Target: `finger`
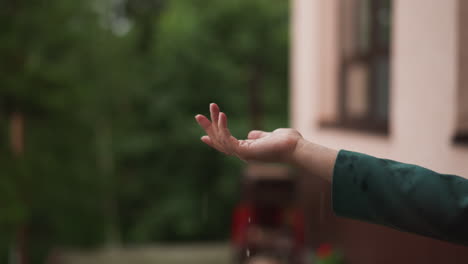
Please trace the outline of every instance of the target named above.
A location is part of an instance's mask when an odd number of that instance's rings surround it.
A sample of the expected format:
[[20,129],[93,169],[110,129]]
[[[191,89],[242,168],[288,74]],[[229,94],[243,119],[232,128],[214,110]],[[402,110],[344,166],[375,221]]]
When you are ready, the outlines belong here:
[[206,131],[210,130],[211,124],[211,123],[208,119],[208,118],[203,115],[199,115],[201,114],[197,115],[196,114],[195,118],[199,125]]
[[231,134],[227,126],[227,117],[225,113],[221,112],[219,115],[219,120],[218,129],[223,132],[224,135],[227,136],[231,136]]
[[215,148],[215,146],[211,140],[211,138],[210,137],[205,135],[206,136],[202,136],[201,139],[201,141],[213,148]]
[[227,117],[222,111],[219,115],[219,121],[218,125],[219,129],[222,129],[227,128]]
[[214,127],[217,127],[219,116],[220,110],[217,104],[211,102],[210,107],[211,120],[214,125]]
[[218,131],[219,139],[220,143],[223,147],[224,152],[230,155],[234,155],[236,151],[238,143],[238,140],[234,137],[231,134],[227,126],[227,117],[225,113],[221,112],[220,112],[219,116]]
[[201,141],[213,148],[225,154],[231,155],[228,149],[225,146],[221,146],[217,144],[212,140],[210,136],[206,136],[206,135],[202,137],[201,136]]
[[252,140],[254,139],[258,139],[266,136],[270,133],[264,131],[258,130],[253,130],[251,131],[250,131],[247,137],[247,138]]

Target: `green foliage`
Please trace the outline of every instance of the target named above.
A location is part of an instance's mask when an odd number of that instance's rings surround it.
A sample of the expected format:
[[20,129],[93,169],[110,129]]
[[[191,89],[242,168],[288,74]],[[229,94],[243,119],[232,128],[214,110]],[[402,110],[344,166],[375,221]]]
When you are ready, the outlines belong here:
[[[163,241],[224,239],[229,233],[230,213],[236,200],[239,176],[242,172],[242,163],[222,156],[202,144],[198,139],[202,134],[193,119],[194,114],[207,112],[208,103],[215,101],[229,114],[234,135],[244,137],[250,128],[248,105],[249,88],[254,84],[261,91],[264,110],[264,128],[269,129],[287,125],[288,11],[287,0],[174,0],[170,1],[142,0],[113,1],[109,0],[33,0],[0,2],[0,126],[0,168],[0,249],[6,249],[14,241],[17,230],[25,225],[29,231],[31,247],[39,244],[43,248],[69,246],[94,246],[110,240],[131,243]],[[22,157],[15,157],[9,149],[9,119],[15,110],[25,116],[25,149]]]

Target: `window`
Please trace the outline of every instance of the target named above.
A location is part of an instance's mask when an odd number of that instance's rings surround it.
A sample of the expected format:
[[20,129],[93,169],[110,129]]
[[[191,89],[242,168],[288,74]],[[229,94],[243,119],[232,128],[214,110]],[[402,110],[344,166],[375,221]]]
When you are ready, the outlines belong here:
[[458,29],[459,33],[459,57],[458,55],[459,60],[458,65],[459,69],[458,74],[459,78],[458,87],[458,98],[457,107],[458,111],[456,132],[455,134],[454,141],[457,143],[464,144],[468,145],[468,47],[467,49],[468,41],[468,31],[465,29],[468,25],[468,1],[459,0],[459,25]]
[[330,126],[372,131],[373,132],[388,133],[390,65],[391,6],[391,0],[339,0],[336,7],[339,20],[337,26],[338,30],[336,39],[338,55],[336,68],[338,81],[334,83],[337,87],[334,120],[327,119],[322,122],[322,126]]

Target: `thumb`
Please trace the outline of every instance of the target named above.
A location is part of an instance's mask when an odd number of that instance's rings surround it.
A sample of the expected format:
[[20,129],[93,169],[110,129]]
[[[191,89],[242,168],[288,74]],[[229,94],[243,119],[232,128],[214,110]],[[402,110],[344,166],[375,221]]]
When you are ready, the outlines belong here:
[[252,140],[254,139],[258,139],[266,136],[270,134],[270,133],[264,131],[258,130],[254,130],[250,131],[248,135],[248,139]]

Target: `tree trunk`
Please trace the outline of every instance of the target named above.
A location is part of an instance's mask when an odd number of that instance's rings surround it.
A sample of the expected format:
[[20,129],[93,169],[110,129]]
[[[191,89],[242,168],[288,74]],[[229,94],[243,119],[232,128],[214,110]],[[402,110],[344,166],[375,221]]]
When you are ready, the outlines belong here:
[[[10,123],[10,145],[13,156],[17,159],[21,159],[23,155],[24,151],[24,115],[20,112],[16,111],[11,114]],[[10,261],[11,264],[25,264],[29,263],[28,245],[29,237],[28,227],[26,223],[23,223],[17,231],[15,240],[12,244],[12,247]]]
[[112,130],[111,125],[106,118],[102,118],[96,127],[97,163],[103,182],[103,209],[107,222],[107,228],[106,233],[107,243],[109,247],[115,246],[119,246],[121,242],[120,232],[118,222],[118,211],[115,190],[116,189],[115,182],[115,165],[114,154],[112,150]]

